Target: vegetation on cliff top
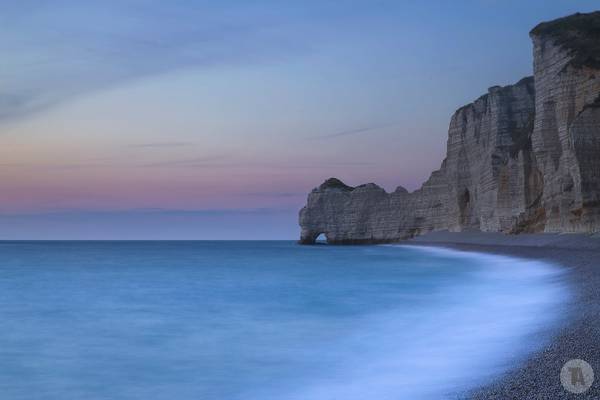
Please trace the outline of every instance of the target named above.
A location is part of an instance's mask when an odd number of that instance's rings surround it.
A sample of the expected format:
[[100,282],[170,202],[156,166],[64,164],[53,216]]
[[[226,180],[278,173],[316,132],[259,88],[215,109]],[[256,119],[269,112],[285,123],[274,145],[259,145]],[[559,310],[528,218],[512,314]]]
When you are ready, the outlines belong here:
[[324,183],[320,185],[319,189],[322,190],[330,188],[342,189],[345,190],[353,190],[354,188],[345,184],[340,180],[332,177],[332,178],[327,179]]
[[571,64],[576,67],[585,66],[595,68],[600,68],[600,11],[589,13],[578,13],[551,21],[538,24],[529,34],[536,36],[548,36],[554,39],[557,44],[572,51],[574,58]]

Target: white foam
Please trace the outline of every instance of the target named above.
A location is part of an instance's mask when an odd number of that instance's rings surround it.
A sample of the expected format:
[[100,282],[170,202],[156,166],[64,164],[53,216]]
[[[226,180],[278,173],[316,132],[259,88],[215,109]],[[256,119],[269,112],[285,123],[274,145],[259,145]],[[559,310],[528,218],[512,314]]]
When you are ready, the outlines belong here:
[[402,246],[414,251],[473,262],[481,267],[473,268],[472,278],[434,294],[443,306],[437,310],[396,311],[370,317],[360,322],[364,327],[339,343],[348,350],[348,356],[339,370],[331,371],[329,377],[292,394],[284,395],[284,399],[343,400],[442,399],[484,384],[524,359],[531,352],[544,345],[540,335],[559,320],[561,307],[568,299],[568,292],[561,280],[554,279],[562,274],[561,269],[547,263],[489,254],[464,252],[442,248]]

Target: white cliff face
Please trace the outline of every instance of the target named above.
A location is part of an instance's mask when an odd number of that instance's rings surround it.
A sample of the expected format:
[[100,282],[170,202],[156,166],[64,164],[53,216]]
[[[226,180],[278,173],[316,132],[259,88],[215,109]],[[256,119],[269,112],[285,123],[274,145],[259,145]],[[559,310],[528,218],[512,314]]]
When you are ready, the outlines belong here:
[[540,25],[531,32],[534,45],[534,77],[526,78],[511,86],[490,88],[487,94],[456,111],[451,120],[448,134],[447,155],[442,165],[419,190],[409,194],[403,187],[389,194],[373,183],[352,188],[333,178],[328,180],[309,194],[307,205],[300,211],[301,243],[312,243],[322,232],[330,243],[376,243],[397,241],[434,230],[447,229],[454,231],[473,229],[511,233],[528,232],[592,232],[600,230],[600,51],[599,38],[587,38],[600,32],[600,12],[573,16]]
[[457,111],[451,119],[447,147],[447,158],[420,189],[410,194],[403,187],[390,194],[373,183],[352,188],[332,177],[309,194],[307,206],[300,211],[301,242],[312,243],[319,234],[324,233],[330,243],[369,243],[392,242],[435,230],[446,229],[457,231],[469,228],[495,231],[511,229],[514,221],[526,207],[529,200],[527,187],[531,161],[528,157],[534,112],[533,78],[525,78],[516,85],[490,88],[489,93]]
[[515,85],[490,88],[488,94],[483,96],[473,103],[459,109],[452,118],[448,135],[446,171],[449,195],[447,228],[456,231],[472,228],[488,231],[507,231],[511,230],[515,220],[526,208],[529,200],[529,183],[530,163],[527,154],[531,147],[529,137],[533,128],[534,114],[534,87],[532,78],[525,78]]
[[539,211],[545,214],[544,232],[587,232],[599,230],[600,191],[600,67],[595,60],[600,58],[600,50],[592,43],[600,39],[586,32],[586,25],[600,26],[600,13],[578,15],[539,25],[530,33],[534,43],[534,63],[536,98],[536,113],[535,126],[532,136],[533,152],[544,179],[543,194]]

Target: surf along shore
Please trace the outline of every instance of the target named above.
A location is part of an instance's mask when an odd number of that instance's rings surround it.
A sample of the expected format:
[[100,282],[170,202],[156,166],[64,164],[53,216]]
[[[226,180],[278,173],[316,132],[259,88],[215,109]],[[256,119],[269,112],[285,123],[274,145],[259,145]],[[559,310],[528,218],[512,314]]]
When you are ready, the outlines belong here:
[[[552,340],[543,348],[520,365],[515,365],[513,369],[501,376],[495,381],[468,394],[468,399],[600,399],[600,237],[575,234],[533,234],[509,235],[494,233],[468,232],[455,233],[447,232],[436,232],[412,239],[406,243],[412,245],[444,247],[465,251],[474,251],[544,261],[563,267],[567,270],[566,279],[573,291],[573,298],[563,322],[552,334]],[[596,374],[596,379],[590,389],[581,394],[571,394],[563,388],[560,379],[560,373],[564,364],[571,359],[583,359],[591,365]]]

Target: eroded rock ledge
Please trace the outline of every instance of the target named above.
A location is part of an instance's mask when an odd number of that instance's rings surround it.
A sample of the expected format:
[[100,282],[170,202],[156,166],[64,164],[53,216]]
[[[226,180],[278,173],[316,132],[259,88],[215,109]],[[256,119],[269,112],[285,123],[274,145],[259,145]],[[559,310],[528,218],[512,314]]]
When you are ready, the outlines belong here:
[[512,86],[489,88],[487,94],[454,112],[449,126],[446,158],[420,189],[410,193],[400,186],[391,194],[372,183],[351,188],[336,178],[330,178],[309,194],[307,204],[300,212],[301,243],[311,244],[323,233],[329,243],[384,243],[397,241],[435,230],[459,231],[472,229],[510,233],[531,232],[597,232],[600,228],[600,12],[587,14],[577,14],[538,25],[530,33],[534,46],[534,76],[525,78]]

